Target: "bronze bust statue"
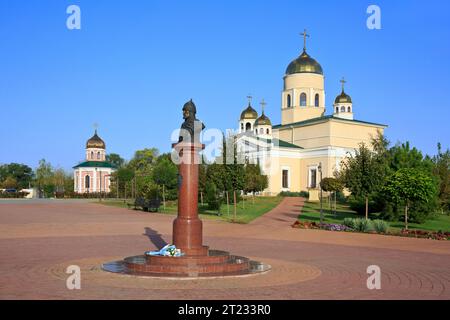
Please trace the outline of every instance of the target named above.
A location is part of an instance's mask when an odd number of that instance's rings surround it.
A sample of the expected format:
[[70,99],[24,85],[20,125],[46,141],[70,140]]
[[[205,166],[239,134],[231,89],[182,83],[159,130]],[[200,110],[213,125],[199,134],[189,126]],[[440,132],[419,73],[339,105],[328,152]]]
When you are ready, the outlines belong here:
[[183,111],[183,115],[184,121],[181,127],[181,130],[179,138],[179,142],[183,141],[190,142],[199,143],[200,137],[200,133],[205,127],[203,123],[200,120],[196,119],[196,107],[191,98],[191,100],[184,104],[182,111]]

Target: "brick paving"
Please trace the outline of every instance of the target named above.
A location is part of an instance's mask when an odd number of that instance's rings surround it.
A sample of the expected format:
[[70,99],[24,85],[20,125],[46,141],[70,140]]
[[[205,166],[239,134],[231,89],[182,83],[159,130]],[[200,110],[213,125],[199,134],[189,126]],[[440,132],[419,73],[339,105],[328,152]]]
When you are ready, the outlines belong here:
[[[246,299],[450,299],[450,242],[364,234],[294,229],[290,227],[302,209],[303,201],[299,198],[285,198],[278,207],[247,225],[233,224],[211,220],[204,220],[205,243],[212,248],[220,249],[266,262],[274,268],[269,272],[261,275],[237,278],[223,278],[192,280],[172,280],[125,276],[103,272],[100,267],[103,263],[142,253],[160,246],[163,241],[170,242],[173,216],[153,213],[146,214],[131,210],[78,201],[0,201],[0,299]],[[66,290],[66,267],[73,264],[81,266],[82,290]],[[381,290],[368,290],[366,286],[367,275],[366,268],[370,265],[379,265],[382,271]]]

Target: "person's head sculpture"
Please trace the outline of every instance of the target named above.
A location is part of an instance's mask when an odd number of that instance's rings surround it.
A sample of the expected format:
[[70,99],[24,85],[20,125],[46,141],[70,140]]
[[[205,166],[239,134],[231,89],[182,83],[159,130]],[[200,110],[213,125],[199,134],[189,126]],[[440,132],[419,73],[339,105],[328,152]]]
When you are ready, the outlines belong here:
[[[198,143],[199,141],[200,132],[205,128],[204,124],[196,118],[196,107],[192,99],[185,103],[182,110],[183,112],[183,119],[185,120],[181,127],[182,131],[179,138],[179,142],[184,141],[194,142]],[[186,140],[183,136],[185,136]]]
[[191,98],[187,103],[185,103],[182,110],[183,110],[183,118],[186,119],[190,118],[195,120],[196,111],[196,107]]

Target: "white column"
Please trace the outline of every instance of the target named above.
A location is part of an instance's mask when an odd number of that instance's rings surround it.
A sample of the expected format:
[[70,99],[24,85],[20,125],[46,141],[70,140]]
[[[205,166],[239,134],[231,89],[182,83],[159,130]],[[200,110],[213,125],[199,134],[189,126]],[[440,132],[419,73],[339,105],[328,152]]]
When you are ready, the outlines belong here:
[[314,99],[313,88],[309,88],[309,93],[310,101],[309,106],[314,106]]
[[82,191],[82,176],[81,171],[82,170],[78,169],[79,177],[78,192],[81,193]]

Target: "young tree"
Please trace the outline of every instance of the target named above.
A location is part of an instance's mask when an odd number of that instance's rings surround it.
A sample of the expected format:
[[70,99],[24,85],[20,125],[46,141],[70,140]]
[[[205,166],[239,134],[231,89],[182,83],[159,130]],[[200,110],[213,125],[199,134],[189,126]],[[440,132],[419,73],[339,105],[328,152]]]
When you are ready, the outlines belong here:
[[348,188],[353,195],[365,197],[365,216],[368,220],[368,204],[369,196],[374,192],[380,189],[384,180],[384,169],[382,165],[378,160],[375,153],[368,148],[364,143],[361,143],[358,150],[357,149],[354,156],[350,156],[343,163],[343,167],[340,174],[346,188]]
[[439,179],[439,183],[438,194],[441,211],[450,212],[450,150],[448,149],[444,152],[442,152],[441,144],[438,142],[438,154],[433,157],[434,168],[433,169],[433,174]]
[[267,186],[268,182],[267,176],[261,174],[261,170],[259,164],[247,164],[245,167],[245,173],[244,190],[246,193],[251,192],[253,193],[253,204],[254,200],[255,192],[259,192],[264,190]]
[[156,162],[152,172],[153,181],[158,185],[162,186],[162,192],[164,209],[165,209],[166,193],[166,188],[173,190],[177,187],[177,175],[178,171],[177,167],[170,159],[170,155],[168,156],[160,156]]
[[433,196],[435,185],[431,177],[427,175],[421,170],[408,168],[403,168],[394,173],[388,180],[386,184],[383,188],[383,191],[396,202],[404,205],[405,230],[408,230],[408,210],[412,202],[427,202]]
[[38,185],[39,192],[43,192],[45,196],[50,197],[48,196],[52,196],[55,190],[55,186],[53,176],[53,169],[50,163],[48,162],[44,159],[43,159],[39,161],[39,165],[37,169],[36,170],[36,181]]
[[336,210],[336,193],[342,191],[343,187],[341,183],[338,179],[330,177],[326,177],[328,178],[323,178],[321,182],[320,183],[322,190],[326,192],[330,192],[334,193],[334,210]]

